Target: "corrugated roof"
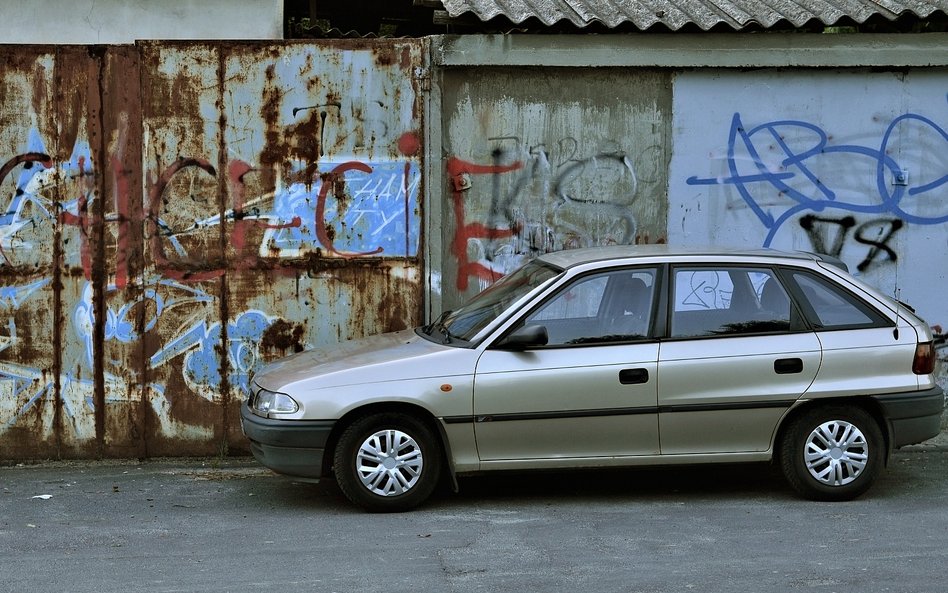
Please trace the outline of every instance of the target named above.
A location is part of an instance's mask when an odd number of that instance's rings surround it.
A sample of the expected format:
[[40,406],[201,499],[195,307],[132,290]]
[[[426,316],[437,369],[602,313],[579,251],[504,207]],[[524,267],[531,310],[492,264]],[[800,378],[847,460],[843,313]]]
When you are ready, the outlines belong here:
[[924,19],[937,10],[948,14],[948,0],[659,0],[441,0],[449,16],[456,18],[471,12],[484,22],[502,15],[517,25],[532,17],[549,26],[566,20],[581,28],[598,22],[612,29],[629,22],[644,31],[660,23],[674,31],[691,24],[707,30],[723,23],[737,30],[756,25],[769,29],[783,20],[799,28],[814,20],[830,26],[847,17],[859,24],[876,15],[892,20],[908,13]]

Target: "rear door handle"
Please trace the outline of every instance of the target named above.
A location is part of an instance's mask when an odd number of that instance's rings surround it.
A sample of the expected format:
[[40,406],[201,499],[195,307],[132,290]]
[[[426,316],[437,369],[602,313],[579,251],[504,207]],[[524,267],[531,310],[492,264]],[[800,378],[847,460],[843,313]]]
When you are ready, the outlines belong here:
[[648,382],[649,378],[648,370],[643,368],[637,368],[633,369],[624,369],[619,372],[619,377],[620,383],[625,385],[634,384],[643,384]]
[[778,374],[792,374],[801,373],[803,370],[803,361],[799,358],[786,358],[782,359],[777,359],[774,363],[774,371]]

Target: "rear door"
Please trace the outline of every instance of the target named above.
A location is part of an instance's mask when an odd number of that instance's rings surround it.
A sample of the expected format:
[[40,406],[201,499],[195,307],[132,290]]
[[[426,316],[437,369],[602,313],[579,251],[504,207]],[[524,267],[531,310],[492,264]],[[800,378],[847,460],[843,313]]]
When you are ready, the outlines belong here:
[[820,342],[812,331],[808,330],[798,309],[792,304],[778,275],[769,267],[715,266],[673,266],[670,275],[669,338],[662,343],[659,359],[659,416],[662,454],[688,454],[767,451],[778,420],[813,382],[821,363]]
[[650,454],[658,454],[657,389],[658,343],[649,338],[658,273],[655,268],[635,268],[592,274],[577,279],[532,310],[512,330],[529,325],[543,325],[551,336],[548,345],[520,352],[489,347],[477,364],[474,389],[475,433],[481,461],[595,458]]

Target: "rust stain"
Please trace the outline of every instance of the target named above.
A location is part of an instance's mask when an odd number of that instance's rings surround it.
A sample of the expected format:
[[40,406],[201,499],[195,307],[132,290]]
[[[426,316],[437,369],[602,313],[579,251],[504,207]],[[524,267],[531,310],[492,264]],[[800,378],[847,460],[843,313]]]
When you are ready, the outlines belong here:
[[57,118],[52,115],[56,112],[49,108],[49,93],[47,75],[48,77],[47,69],[41,62],[37,61],[34,65],[32,73],[32,88],[31,103],[34,115],[36,114],[40,126],[40,130],[44,137],[49,137],[55,135]]
[[173,77],[163,73],[153,57],[152,63],[146,63],[142,65],[146,72],[142,74],[141,110],[148,118],[160,121],[167,121],[169,125],[181,125],[189,120],[198,122],[201,111],[201,93],[202,81],[189,74],[187,70],[179,70]]
[[[221,424],[215,427],[215,439],[219,447],[220,454],[225,455],[228,449],[228,434],[232,432],[233,422],[234,399],[230,383],[231,362],[225,345],[229,343],[230,295],[229,277],[225,274],[220,281],[219,315],[222,321],[220,325],[221,341],[215,349],[218,357],[220,381],[219,387],[221,394]],[[227,115],[223,107],[226,92],[224,79],[226,68],[224,52],[218,52],[218,58],[216,75],[217,85],[217,104],[219,108],[217,139],[218,146],[226,146]],[[221,177],[218,182],[218,204],[221,220],[224,220],[229,201],[228,190],[232,188],[236,194],[243,188],[243,177],[246,171],[239,174],[240,184],[228,184],[229,179]],[[219,227],[219,248],[225,259],[228,240],[227,226],[222,223]],[[228,169],[228,158],[225,150],[220,150],[218,164],[220,170]],[[235,195],[233,201],[236,210],[243,210],[243,196]],[[231,175],[236,171],[228,171]],[[239,171],[241,167],[237,165]]]
[[375,59],[376,65],[383,67],[391,66],[396,63],[397,60],[394,49],[390,46],[385,46],[374,49],[373,52]]
[[[84,72],[85,99],[89,113],[85,126],[93,163],[107,164],[108,145],[102,117],[105,98],[105,47],[89,47],[89,61]],[[89,241],[90,249],[93,319],[106,319],[106,285],[108,277],[104,252],[105,229],[104,224],[104,200],[100,199],[91,202],[91,229]],[[91,342],[98,347],[92,347],[93,385],[93,398],[96,457],[102,457],[105,451],[106,427],[105,362],[103,347],[105,340],[105,323],[92,323]],[[105,176],[99,174],[94,176],[97,195],[106,196]]]
[[401,51],[401,55],[400,68],[407,71],[411,69],[414,65],[414,61],[412,58],[411,46],[404,46]]
[[[56,109],[56,124],[58,128],[52,137],[56,138],[56,160],[68,160],[77,140],[82,133],[81,127],[83,118],[91,111],[88,95],[94,88],[88,85],[95,83],[98,77],[98,70],[102,65],[99,59],[84,52],[75,49],[60,52],[54,66]],[[87,121],[87,134],[90,121]]]
[[262,92],[260,114],[265,126],[264,134],[265,142],[259,157],[264,178],[262,183],[266,187],[274,187],[276,182],[276,175],[284,169],[285,153],[280,125],[280,112],[283,100],[283,93],[276,85],[275,65],[269,64],[265,71],[265,84]]
[[63,284],[62,273],[64,254],[64,247],[62,239],[62,226],[57,223],[54,227],[52,251],[52,304],[50,312],[53,317],[50,321],[51,332],[53,385],[54,393],[54,425],[57,457],[61,455],[62,449],[61,443],[62,433],[60,428],[63,424],[63,403],[61,395],[62,391],[62,362],[63,340],[62,329],[64,325],[62,313],[63,306],[62,297]]
[[311,277],[315,277],[327,272],[342,272],[354,269],[381,269],[384,265],[384,261],[376,258],[358,258],[348,259],[336,257],[325,257],[321,250],[317,250],[306,254],[302,257],[292,260],[293,266]]
[[277,350],[284,354],[295,352],[301,352],[303,349],[303,340],[305,328],[302,324],[292,323],[283,319],[277,319],[265,332],[261,340],[261,348],[266,351]]

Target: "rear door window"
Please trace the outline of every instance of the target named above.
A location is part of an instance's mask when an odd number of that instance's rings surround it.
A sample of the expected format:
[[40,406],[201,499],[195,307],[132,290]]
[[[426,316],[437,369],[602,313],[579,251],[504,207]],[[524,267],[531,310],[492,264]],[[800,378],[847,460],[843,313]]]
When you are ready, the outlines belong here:
[[764,268],[722,267],[676,268],[674,272],[674,285],[670,335],[674,338],[758,334],[791,331],[792,309],[790,297],[773,270]]

